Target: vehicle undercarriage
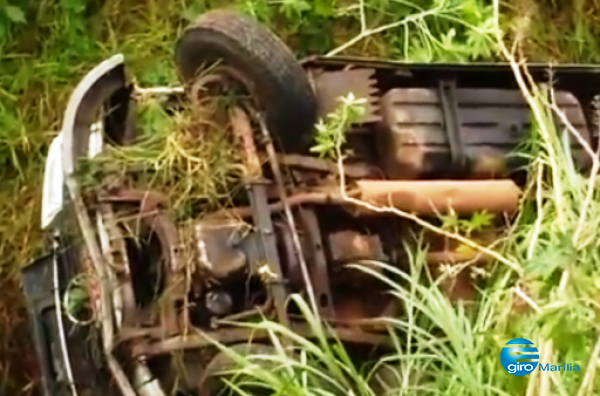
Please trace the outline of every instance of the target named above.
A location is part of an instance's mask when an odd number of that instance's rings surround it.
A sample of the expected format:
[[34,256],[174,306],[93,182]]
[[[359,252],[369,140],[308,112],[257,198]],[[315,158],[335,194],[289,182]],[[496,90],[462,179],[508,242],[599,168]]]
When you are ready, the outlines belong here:
[[[217,86],[236,85],[251,99],[227,109],[233,135],[243,155],[243,192],[221,207],[192,219],[184,227],[170,215],[165,197],[158,191],[132,187],[107,170],[92,189],[82,187],[79,160],[110,145],[129,145],[135,138],[134,108],[138,95],[136,85],[127,78],[122,56],[115,56],[95,68],[75,90],[65,114],[58,150],[62,175],[55,181],[47,167],[47,178],[61,190],[66,185],[67,197],[59,200],[60,212],[45,224],[50,241],[49,253],[24,269],[23,277],[46,395],[88,395],[161,396],[175,392],[214,396],[221,387],[212,378],[224,360],[213,342],[261,351],[269,349],[269,335],[234,324],[264,318],[281,323],[304,337],[313,336],[299,309],[288,301],[291,294],[299,294],[313,303],[319,317],[331,326],[336,337],[358,355],[384,353],[391,340],[383,318],[402,316],[402,304],[387,293],[387,285],[369,272],[382,272],[381,263],[408,271],[405,242],[421,243],[409,236],[425,231],[428,269],[437,277],[447,264],[473,263],[442,284],[451,301],[475,301],[477,285],[470,268],[484,265],[492,259],[481,252],[459,250],[457,241],[432,233],[388,208],[438,223],[440,213],[466,217],[485,211],[492,218],[490,226],[470,236],[486,247],[499,238],[517,210],[527,176],[528,160],[513,153],[525,142],[532,124],[529,108],[519,90],[509,65],[410,64],[370,59],[313,57],[297,63],[282,43],[265,28],[244,17],[219,10],[202,15],[177,42],[177,65],[185,87],[165,93],[170,111]],[[554,97],[570,122],[593,147],[596,141],[593,115],[597,70],[585,67],[558,66],[552,69]],[[340,98],[349,94],[365,99],[364,113],[345,131],[344,162],[313,155],[315,123],[337,109]],[[83,274],[88,277],[89,311],[85,317],[73,318],[64,308],[71,283]],[[573,159],[583,173],[591,163],[578,142],[571,142]],[[549,81],[548,67],[531,65],[528,72],[539,84]],[[199,79],[198,70],[218,60],[225,65]],[[182,356],[185,375],[173,368],[174,355]]]

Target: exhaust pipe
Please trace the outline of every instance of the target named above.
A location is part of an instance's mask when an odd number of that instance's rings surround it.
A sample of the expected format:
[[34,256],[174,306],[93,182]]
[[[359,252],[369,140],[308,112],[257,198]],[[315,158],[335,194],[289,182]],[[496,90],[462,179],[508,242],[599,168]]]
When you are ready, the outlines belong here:
[[448,213],[452,211],[460,215],[470,214],[480,211],[485,211],[493,213],[513,213],[517,211],[521,192],[520,188],[510,179],[500,180],[475,180],[471,181],[453,180],[386,181],[376,180],[361,180],[356,182],[359,192],[359,199],[380,206],[386,206],[421,215],[433,215]]

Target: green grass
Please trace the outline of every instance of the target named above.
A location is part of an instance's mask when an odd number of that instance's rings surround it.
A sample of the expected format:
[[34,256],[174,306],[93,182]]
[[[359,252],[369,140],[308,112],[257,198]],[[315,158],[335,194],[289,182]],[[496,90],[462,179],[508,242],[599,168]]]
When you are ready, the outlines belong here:
[[[40,192],[44,159],[49,141],[59,128],[62,114],[71,90],[81,77],[98,62],[116,52],[124,53],[130,70],[141,85],[168,84],[176,81],[172,60],[174,41],[182,27],[203,10],[217,6],[234,6],[269,24],[302,56],[312,53],[327,53],[354,39],[355,44],[344,51],[350,54],[365,54],[426,61],[498,59],[491,35],[493,27],[493,10],[484,0],[428,0],[414,1],[388,0],[365,0],[362,9],[365,23],[362,29],[360,0],[284,0],[195,1],[189,0],[0,0],[0,175],[4,183],[0,193],[0,364],[0,394],[27,394],[36,378],[32,349],[27,339],[27,324],[18,287],[18,270],[32,258],[42,242],[39,230]],[[543,338],[552,337],[557,351],[567,360],[585,361],[594,341],[594,295],[600,283],[596,274],[597,251],[594,239],[598,215],[596,192],[589,207],[581,208],[587,197],[586,182],[574,174],[558,147],[539,133],[540,166],[555,176],[541,187],[541,196],[554,198],[543,202],[543,215],[536,218],[532,210],[523,210],[523,224],[515,228],[515,237],[506,254],[523,265],[528,273],[527,282],[544,313],[526,320],[527,331]],[[579,0],[572,3],[553,0],[510,1],[506,9],[506,25],[513,36],[523,35],[528,38],[525,50],[531,59],[587,62],[599,62],[600,48],[599,2]],[[516,332],[517,323],[502,316],[502,307],[508,297],[506,288],[501,284],[490,289],[475,321],[466,321],[460,312],[447,308],[444,325],[466,338],[454,340],[454,346],[421,351],[440,360],[457,365],[440,379],[457,395],[464,389],[471,392],[486,383],[498,385],[501,380],[492,362],[478,357],[487,355],[480,345],[479,331],[490,327],[489,318],[497,317],[494,327]],[[417,368],[431,367],[430,358],[409,354],[401,363],[403,372],[416,374]],[[457,356],[456,347],[474,346],[472,356]],[[475,371],[454,383],[462,367],[476,367]],[[567,286],[557,291],[556,285],[565,270],[569,274]],[[415,306],[412,310],[426,320],[431,312]],[[435,289],[411,291],[435,296],[425,303],[436,302]],[[574,244],[569,236],[579,230],[580,238]],[[566,395],[571,393],[570,379],[565,377]],[[419,333],[416,342],[425,342],[428,335]],[[433,16],[425,12],[437,6],[441,7]],[[573,346],[560,344],[565,337],[572,340]],[[387,25],[391,27],[373,35],[375,29]],[[488,375],[491,382],[476,382]]]

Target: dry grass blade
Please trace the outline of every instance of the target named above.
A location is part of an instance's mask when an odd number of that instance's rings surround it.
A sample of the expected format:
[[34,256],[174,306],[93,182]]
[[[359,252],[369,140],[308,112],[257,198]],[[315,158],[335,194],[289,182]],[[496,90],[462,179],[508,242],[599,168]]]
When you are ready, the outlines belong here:
[[120,147],[112,147],[91,162],[99,163],[101,169],[110,169],[112,173],[117,173],[123,182],[130,187],[157,191],[167,197],[169,207],[179,219],[195,216],[227,202],[240,186],[239,182],[245,171],[241,161],[239,144],[234,139],[226,102],[223,98],[218,97],[206,99],[193,105],[186,102],[182,110],[172,115],[168,114],[157,99],[149,99],[140,103],[143,132],[132,145]]

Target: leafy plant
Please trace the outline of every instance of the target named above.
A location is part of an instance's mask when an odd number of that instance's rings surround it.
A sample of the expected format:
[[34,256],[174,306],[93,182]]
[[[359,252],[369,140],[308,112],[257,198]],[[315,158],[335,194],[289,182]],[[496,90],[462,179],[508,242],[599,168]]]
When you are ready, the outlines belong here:
[[0,3],[0,40],[7,38],[11,29],[15,25],[24,24],[26,21],[25,13],[21,7],[15,4],[11,4],[8,0],[2,0]]
[[367,99],[361,98],[357,98],[351,93],[346,96],[339,98],[340,104],[337,110],[329,114],[326,120],[321,120],[317,123],[315,137],[316,145],[312,146],[310,151],[318,154],[323,157],[335,158],[337,146],[345,143],[345,134],[352,124],[358,121],[365,111],[364,105]]
[[442,229],[445,229],[455,233],[465,233],[468,237],[474,232],[481,231],[490,227],[493,223],[494,215],[485,211],[477,212],[473,213],[470,218],[467,219],[459,217],[455,212],[452,211],[447,214],[440,214],[439,216],[442,222]]

